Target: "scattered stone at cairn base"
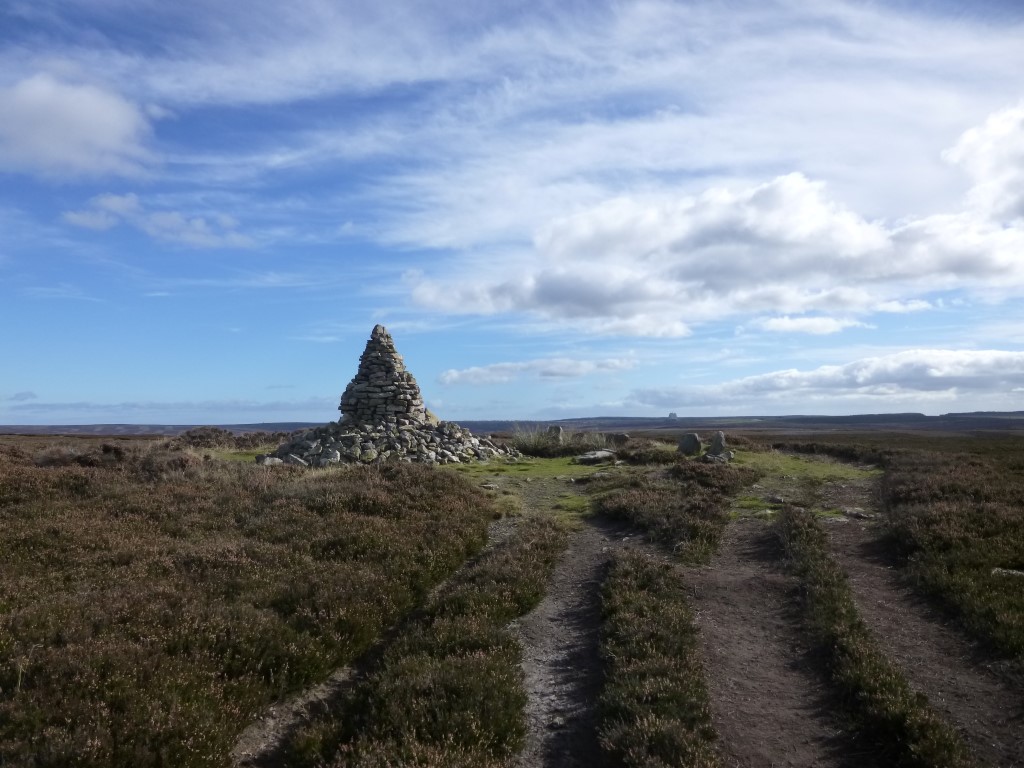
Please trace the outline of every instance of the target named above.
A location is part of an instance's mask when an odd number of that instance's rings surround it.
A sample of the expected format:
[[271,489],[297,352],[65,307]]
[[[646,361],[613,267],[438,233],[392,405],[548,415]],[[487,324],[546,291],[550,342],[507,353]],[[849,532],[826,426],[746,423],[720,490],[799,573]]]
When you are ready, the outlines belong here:
[[687,433],[680,438],[678,445],[678,452],[684,455],[696,455],[700,454],[703,448],[703,443],[697,433]]
[[451,422],[439,422],[424,406],[421,393],[413,376],[407,371],[390,335],[382,325],[376,325],[361,357],[357,373],[344,392],[339,409],[342,413],[341,419],[307,431],[294,440],[279,447],[273,454],[256,456],[257,463],[265,465],[287,464],[311,467],[325,467],[346,463],[379,463],[398,460],[408,462],[446,464],[488,460],[496,457],[517,458],[520,454],[513,448],[496,445],[487,439],[474,437],[469,430]]

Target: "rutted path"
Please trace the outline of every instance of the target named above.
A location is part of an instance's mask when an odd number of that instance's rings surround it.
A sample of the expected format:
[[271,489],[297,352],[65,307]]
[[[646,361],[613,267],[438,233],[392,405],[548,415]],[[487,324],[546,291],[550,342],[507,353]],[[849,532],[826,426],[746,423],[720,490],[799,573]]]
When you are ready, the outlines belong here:
[[834,715],[829,688],[819,670],[812,666],[802,640],[795,590],[796,581],[782,572],[777,540],[766,521],[747,517],[729,523],[712,565],[685,569],[686,581],[692,592],[690,603],[699,628],[714,725],[720,737],[723,766],[749,768],[775,766],[873,766],[873,756],[854,744]]
[[518,632],[523,648],[523,666],[528,696],[527,713],[528,730],[526,744],[518,763],[523,768],[536,768],[540,766],[597,766],[603,761],[598,743],[595,704],[601,689],[602,671],[598,648],[601,620],[600,587],[612,550],[621,544],[622,534],[599,524],[586,523],[572,538],[553,574],[545,598],[534,610],[519,621]]
[[[976,758],[986,765],[1011,768],[1024,766],[1024,698],[981,660],[956,627],[949,626],[926,604],[912,592],[893,565],[894,559],[883,543],[875,526],[860,519],[847,520],[839,519],[827,525],[833,553],[849,577],[859,613],[877,638],[881,647],[906,675],[913,688],[925,694],[934,708],[958,728]],[[871,509],[876,495],[870,482],[844,486],[844,500],[864,509]]]
[[[230,756],[232,766],[236,768],[272,768],[284,764],[280,752],[287,737],[306,722],[329,711],[331,705],[364,676],[382,650],[410,618],[406,617],[385,633],[370,650],[351,665],[337,669],[324,682],[305,690],[286,700],[271,705],[258,720],[248,726],[240,735]],[[511,537],[516,527],[515,518],[504,518],[489,524],[487,545],[475,556],[461,565],[460,570],[477,561],[485,552]],[[432,594],[440,590],[449,581],[444,581],[432,589]]]

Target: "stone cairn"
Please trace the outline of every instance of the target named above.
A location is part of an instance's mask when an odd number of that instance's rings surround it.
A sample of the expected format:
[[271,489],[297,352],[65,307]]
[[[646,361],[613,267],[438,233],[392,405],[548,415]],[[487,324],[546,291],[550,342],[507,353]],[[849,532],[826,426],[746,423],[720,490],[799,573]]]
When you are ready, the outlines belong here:
[[271,455],[257,457],[256,461],[263,465],[285,464],[324,467],[346,463],[375,463],[397,461],[446,464],[488,460],[497,457],[517,457],[515,449],[498,446],[486,439],[474,437],[469,430],[454,423],[439,421],[425,408],[420,390],[412,374],[405,369],[404,362],[387,330],[379,323],[374,328],[359,361],[358,371],[343,393],[339,409],[342,415],[339,420],[307,431],[294,440],[281,446]]

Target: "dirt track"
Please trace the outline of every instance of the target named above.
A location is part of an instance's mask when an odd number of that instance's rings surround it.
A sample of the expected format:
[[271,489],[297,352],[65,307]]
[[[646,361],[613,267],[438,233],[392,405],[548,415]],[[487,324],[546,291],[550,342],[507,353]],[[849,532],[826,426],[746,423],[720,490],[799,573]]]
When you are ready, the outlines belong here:
[[[833,554],[848,575],[860,615],[879,640],[881,648],[901,669],[915,690],[925,694],[935,710],[957,727],[974,756],[984,765],[1010,768],[1024,766],[1024,699],[1019,686],[1011,687],[998,672],[998,667],[987,662],[965,639],[958,629],[946,622],[901,579],[892,553],[885,545],[876,526],[858,519],[839,519],[829,524],[828,529]],[[845,493],[858,492],[857,506],[871,510],[874,496],[868,484],[848,486]]]
[[803,643],[795,598],[795,580],[780,571],[780,552],[769,524],[759,519],[742,518],[729,524],[720,549],[710,566],[685,569],[686,579],[692,593],[691,604],[700,632],[714,725],[720,736],[723,765],[731,767],[806,766],[875,766],[871,753],[853,743],[833,710],[829,689]]
[[529,700],[527,708],[528,739],[519,761],[521,768],[535,768],[539,766],[598,766],[603,758],[598,744],[595,705],[602,686],[602,669],[598,649],[601,621],[600,588],[612,551],[621,545],[622,534],[609,527],[587,524],[571,538],[569,545],[553,574],[546,597],[537,608],[520,621],[518,628],[524,651],[523,666]]

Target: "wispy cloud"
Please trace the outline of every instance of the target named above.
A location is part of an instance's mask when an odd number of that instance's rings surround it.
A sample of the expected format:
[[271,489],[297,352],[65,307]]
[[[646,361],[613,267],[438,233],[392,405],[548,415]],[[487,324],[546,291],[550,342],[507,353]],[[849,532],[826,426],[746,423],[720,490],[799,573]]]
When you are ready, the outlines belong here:
[[1024,352],[996,350],[957,350],[921,349],[862,359],[841,365],[830,365],[804,371],[789,369],[727,381],[713,387],[689,387],[640,389],[633,392],[631,398],[640,404],[661,407],[681,407],[759,403],[779,401],[795,404],[832,399],[854,399],[879,403],[894,402],[913,402],[916,398],[953,400],[958,396],[982,393],[1007,392],[1024,384]]
[[505,362],[459,370],[451,369],[444,371],[439,378],[440,382],[447,385],[454,384],[471,384],[476,385],[506,382],[525,376],[534,376],[543,379],[562,379],[577,378],[597,373],[610,373],[628,370],[635,366],[636,360],[618,358],[594,360],[563,358],[545,358],[518,362]]
[[21,391],[1,399],[11,402],[25,402],[37,399],[37,395],[31,391]]
[[793,332],[817,335],[827,335],[834,334],[851,327],[867,327],[865,323],[849,319],[842,319],[822,316],[792,317],[788,316],[765,318],[754,321],[756,326],[767,331],[789,333]]
[[68,283],[60,283],[55,285],[43,286],[28,286],[23,291],[24,295],[38,299],[67,299],[94,302],[99,302],[103,300],[88,294],[79,286]]
[[100,231],[108,230],[122,223],[126,223],[157,239],[181,244],[197,248],[233,248],[250,247],[255,244],[251,238],[237,231],[240,222],[230,216],[214,212],[199,216],[188,216],[175,210],[147,210],[135,193],[122,195],[107,194],[94,197],[86,209],[78,211],[68,211],[63,214],[64,220],[73,225]]

